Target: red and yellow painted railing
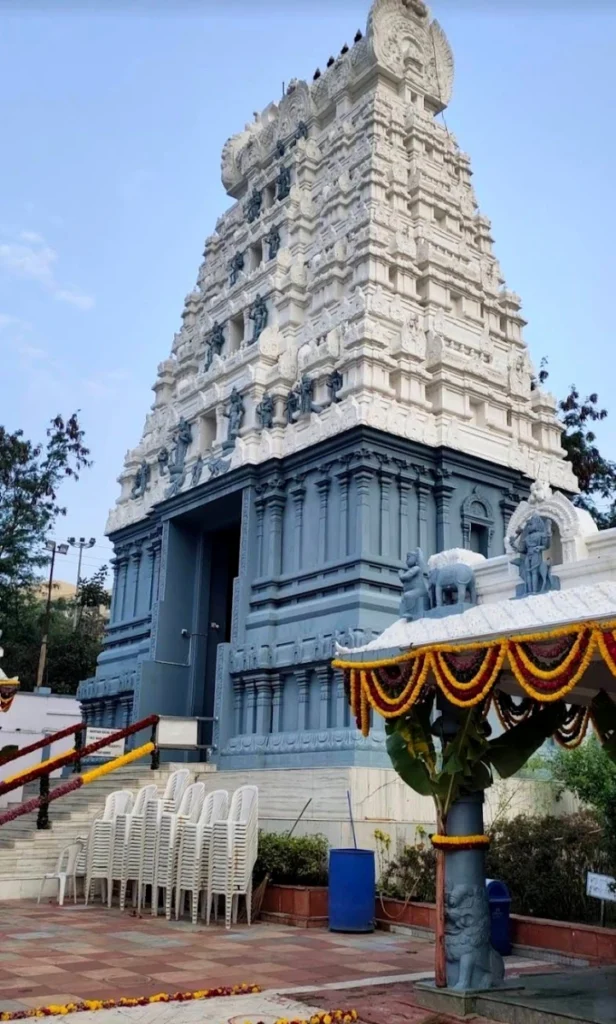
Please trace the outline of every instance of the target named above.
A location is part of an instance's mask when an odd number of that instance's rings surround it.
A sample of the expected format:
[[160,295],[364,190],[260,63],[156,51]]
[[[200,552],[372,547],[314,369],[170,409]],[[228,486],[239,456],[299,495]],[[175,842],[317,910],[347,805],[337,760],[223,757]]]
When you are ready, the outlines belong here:
[[[153,770],[159,767],[159,753],[156,744],[156,728],[160,717],[152,715],[87,745],[49,759],[41,764],[17,774],[0,784],[0,796],[35,780],[40,779],[39,796],[0,814],[0,826],[22,815],[38,809],[37,829],[49,829],[48,804],[111,772],[145,756],[151,755]],[[86,772],[81,772],[81,761],[105,747],[149,728],[153,729],[150,741],[131,751]],[[72,763],[79,774],[50,791],[49,780],[51,772]],[[51,743],[65,735],[70,735],[70,731],[65,731],[46,737],[44,745]]]

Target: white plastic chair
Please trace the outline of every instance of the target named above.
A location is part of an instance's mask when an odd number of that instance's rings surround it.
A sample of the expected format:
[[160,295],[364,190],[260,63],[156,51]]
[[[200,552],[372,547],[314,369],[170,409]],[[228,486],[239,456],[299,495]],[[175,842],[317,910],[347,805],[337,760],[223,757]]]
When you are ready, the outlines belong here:
[[110,905],[112,889],[112,870],[114,849],[115,821],[117,815],[123,815],[132,808],[133,800],[133,793],[129,790],[121,790],[109,794],[106,800],[103,814],[95,819],[92,824],[89,837],[85,889],[85,900],[86,906],[89,900],[92,883],[95,879],[100,879],[102,884],[106,885],[108,906]]
[[[121,861],[120,890],[120,910],[125,908],[127,886],[130,881],[132,886],[133,906],[141,907],[142,894],[141,881],[145,834],[145,811],[148,803],[157,800],[157,788],[155,784],[149,784],[138,791],[136,800],[131,812],[126,815],[125,840]],[[114,874],[114,880],[118,877]]]
[[252,897],[252,873],[257,856],[258,838],[258,790],[256,786],[244,786],[233,793],[228,820],[214,822],[211,876],[211,882],[206,897],[206,921],[209,925],[212,899],[214,903],[215,920],[217,920],[218,898],[222,894],[225,898],[225,925],[227,929],[237,921],[239,897],[244,895],[246,903],[247,923],[251,925]]
[[191,780],[191,775],[189,769],[178,769],[169,775],[163,796],[163,811],[178,812],[184,793]]
[[[78,863],[80,856],[84,849],[84,842],[79,840],[66,846],[59,855],[55,870],[44,875],[42,880],[37,902],[41,900],[46,881],[56,879],[59,885],[58,898],[58,905],[63,907],[67,880],[72,881],[74,903],[77,902],[76,880]],[[70,883],[69,885],[69,897],[70,895]]]
[[198,820],[205,797],[205,787],[203,783],[194,783],[185,789],[178,814],[162,810],[158,832],[155,877],[152,892],[152,915],[157,916],[159,891],[163,888],[165,896],[165,912],[168,920],[171,916],[171,905],[175,882],[179,842],[185,822]]
[[206,796],[198,821],[184,821],[179,839],[175,886],[175,916],[177,921],[182,912],[186,893],[190,893],[191,903],[191,916],[193,925],[197,924],[200,897],[204,894],[203,915],[205,919],[207,894],[211,872],[211,858],[214,821],[227,818],[229,802],[228,792],[224,790],[216,790]]

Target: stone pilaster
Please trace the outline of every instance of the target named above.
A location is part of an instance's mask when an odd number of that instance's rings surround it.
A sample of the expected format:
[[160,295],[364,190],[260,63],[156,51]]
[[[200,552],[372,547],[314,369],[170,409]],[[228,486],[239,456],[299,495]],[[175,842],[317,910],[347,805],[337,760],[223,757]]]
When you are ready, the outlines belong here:
[[370,550],[371,512],[370,491],[372,482],[374,478],[374,469],[363,466],[354,471],[353,476],[356,486],[357,499],[356,506],[356,525],[355,550],[358,555],[367,554]]
[[140,573],[143,553],[142,543],[136,543],[131,554],[131,559],[133,566],[133,591],[132,616],[137,618],[139,607]]
[[295,516],[294,531],[295,566],[294,567],[297,571],[301,570],[303,565],[303,523],[304,505],[306,493],[306,488],[304,482],[305,474],[296,478],[290,492],[293,499]]
[[401,474],[398,478],[399,502],[398,558],[403,561],[411,546],[410,539],[410,514],[409,501],[412,485],[412,481]]
[[272,688],[268,673],[264,673],[255,677],[256,697],[256,735],[269,735],[272,730]]
[[344,728],[348,723],[348,700],[345,688],[344,677],[343,673],[339,671],[334,671],[333,685],[335,686],[335,724],[336,728]]
[[243,706],[244,684],[242,677],[235,677],[233,680],[233,694],[234,716],[234,731],[235,735],[239,735],[243,733]]
[[279,733],[283,731],[283,681],[280,673],[272,672],[270,678],[272,693],[272,733]]
[[318,552],[318,560],[319,564],[325,564],[328,559],[328,519],[329,495],[331,484],[331,479],[328,475],[317,481],[316,485],[319,498]]
[[329,709],[330,697],[331,669],[328,663],[317,667],[315,672],[319,686],[320,699],[319,706],[319,728],[322,730],[329,728]]
[[436,551],[447,550],[450,546],[450,502],[456,488],[446,482],[451,475],[450,471],[438,471],[437,480],[434,490],[434,494],[436,506]]
[[339,552],[341,557],[348,557],[350,553],[350,527],[349,520],[350,516],[349,505],[349,491],[350,473],[348,468],[337,474],[340,490],[340,523]]
[[255,730],[256,687],[254,679],[244,677],[244,690],[245,714],[244,733],[250,735],[254,734]]
[[308,670],[302,669],[298,669],[296,673],[298,697],[298,731],[304,731],[308,729],[309,695],[310,678]]
[[415,484],[417,497],[417,528],[418,546],[425,552],[428,547],[428,500],[432,489],[429,483],[421,479],[417,479]]
[[265,500],[261,492],[260,496],[256,498],[255,503],[256,525],[256,544],[257,548],[256,561],[256,573],[257,577],[261,577],[263,573],[264,563],[264,528]]

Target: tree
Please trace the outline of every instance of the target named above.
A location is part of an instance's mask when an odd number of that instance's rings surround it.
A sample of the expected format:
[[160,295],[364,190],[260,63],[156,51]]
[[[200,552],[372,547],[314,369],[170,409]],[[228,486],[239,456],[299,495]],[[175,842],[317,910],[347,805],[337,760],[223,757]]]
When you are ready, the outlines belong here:
[[[563,427],[562,442],[580,487],[580,494],[575,496],[574,503],[590,513],[601,530],[616,526],[616,463],[602,456],[596,444],[596,436],[590,425],[604,420],[608,414],[606,409],[600,407],[597,393],[593,393],[582,399],[575,385],[571,385],[567,396],[558,402],[558,408]],[[541,361],[539,372],[532,385],[534,389],[544,384],[549,377],[546,358]],[[599,507],[598,501],[602,501],[603,507]]]
[[44,546],[45,537],[53,528],[58,517],[65,514],[66,510],[59,502],[58,493],[61,483],[68,477],[78,479],[80,471],[91,464],[88,458],[89,451],[84,445],[84,433],[79,424],[77,414],[73,413],[66,421],[60,414],[52,419],[46,433],[46,442],[35,443],[25,439],[22,429],[11,433],[0,425],[0,612],[11,600],[14,604],[22,592],[34,582],[36,571],[48,562]]
[[[80,681],[94,673],[104,637],[105,619],[100,610],[109,604],[109,596],[104,587],[107,570],[104,566],[90,579],[82,579],[79,597],[79,616],[76,627],[73,623],[74,603],[63,599],[53,600],[51,608],[45,682],[55,693],[75,694]],[[30,589],[0,614],[0,625],[3,629],[4,669],[8,675],[19,676],[21,691],[32,691],[35,685],[45,605]]]
[[559,750],[550,761],[553,778],[562,790],[569,789],[586,805],[594,810],[603,829],[603,846],[608,857],[612,873],[616,874],[616,763],[605,748],[594,735],[579,747],[571,751]]

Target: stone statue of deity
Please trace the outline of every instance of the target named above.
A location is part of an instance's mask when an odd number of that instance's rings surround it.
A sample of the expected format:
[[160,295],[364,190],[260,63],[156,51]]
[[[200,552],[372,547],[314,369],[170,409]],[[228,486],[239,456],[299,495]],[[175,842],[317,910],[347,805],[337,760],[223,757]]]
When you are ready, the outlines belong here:
[[332,403],[336,403],[340,401],[338,394],[343,385],[343,378],[338,370],[335,370],[327,376],[326,384],[331,404]]
[[260,215],[263,199],[261,190],[253,189],[246,205],[246,217],[248,222],[251,223],[255,221]]
[[260,402],[256,408],[256,413],[259,424],[262,429],[270,429],[273,427],[274,407],[274,400],[271,395],[264,393]]
[[310,379],[306,374],[301,379],[299,387],[299,407],[300,415],[308,415],[313,411],[314,381]]
[[235,440],[239,434],[245,411],[243,400],[241,395],[234,386],[229,399],[229,410],[222,413],[228,420],[228,432],[227,443],[234,444]]
[[540,594],[560,589],[560,582],[557,577],[552,576],[550,560],[543,557],[545,552],[550,548],[552,537],[551,523],[549,519],[544,519],[536,511],[509,539],[512,549],[519,555],[511,563],[518,567],[522,581],[516,589],[516,597],[521,597]]
[[299,412],[299,396],[296,390],[291,390],[288,394],[285,400],[285,405],[287,421],[288,424],[292,424],[295,420]]
[[249,313],[249,317],[253,322],[253,335],[251,343],[256,342],[267,325],[268,319],[268,313],[266,301],[258,293]]
[[204,460],[200,454],[197,459],[193,465],[191,473],[191,486],[196,486],[200,481],[204,464]]
[[281,165],[276,181],[276,196],[277,200],[283,200],[289,196],[291,185],[291,172],[289,168]]
[[422,551],[418,548],[407,554],[406,563],[406,568],[399,573],[403,588],[403,593],[400,605],[400,617],[412,621],[423,618],[430,608],[430,596],[428,578],[428,568],[424,560]]
[[229,266],[229,282],[231,287],[236,284],[238,280],[240,271],[243,271],[245,263],[244,258],[244,254],[241,252],[237,252],[230,261]]
[[186,455],[192,441],[192,427],[186,419],[182,416],[176,429],[172,454],[170,455],[166,447],[162,448],[158,455],[159,470],[162,477],[168,474],[170,482],[166,492],[166,497],[170,497],[178,493],[185,481],[185,463]]
[[210,335],[206,342],[206,351],[205,370],[207,371],[211,367],[214,355],[220,355],[224,344],[224,335],[223,326],[216,322],[213,326]]
[[131,497],[135,499],[143,496],[149,484],[151,472],[150,467],[146,461],[143,459],[136,472],[131,492]]
[[268,260],[274,259],[277,255],[280,249],[281,242],[280,231],[276,226],[273,226],[269,232],[264,238],[264,242],[268,245]]

